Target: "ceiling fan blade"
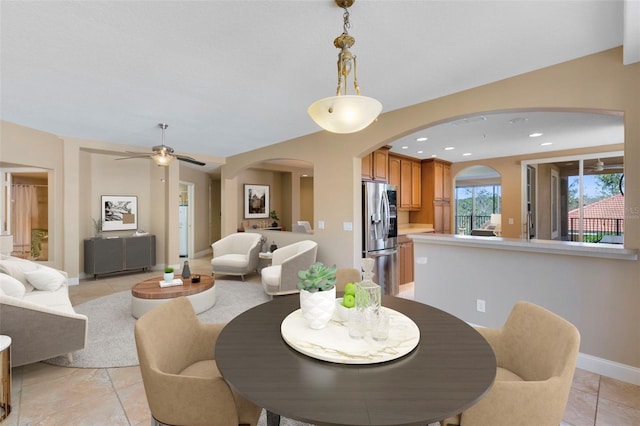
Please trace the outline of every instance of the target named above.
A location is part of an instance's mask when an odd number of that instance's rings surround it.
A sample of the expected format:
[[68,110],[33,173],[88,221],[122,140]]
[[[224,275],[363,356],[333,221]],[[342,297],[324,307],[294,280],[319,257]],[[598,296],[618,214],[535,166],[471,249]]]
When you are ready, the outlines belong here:
[[201,162],[191,157],[173,154],[178,160],[182,161],[201,166],[205,166],[207,164],[202,162]]
[[118,158],[114,159],[117,160],[123,160],[130,159],[141,158],[145,158],[150,157],[150,154],[141,154],[141,155]]

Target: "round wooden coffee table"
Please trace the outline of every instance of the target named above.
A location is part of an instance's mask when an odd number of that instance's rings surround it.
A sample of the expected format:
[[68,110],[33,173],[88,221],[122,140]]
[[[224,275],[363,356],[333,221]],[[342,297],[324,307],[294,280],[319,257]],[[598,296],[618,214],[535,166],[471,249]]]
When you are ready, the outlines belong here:
[[179,278],[183,281],[182,285],[166,287],[160,287],[160,281],[163,281],[163,277],[155,277],[141,282],[133,286],[131,290],[132,298],[131,308],[133,317],[138,318],[151,309],[170,299],[185,296],[191,301],[197,314],[206,311],[215,305],[216,300],[215,296],[214,277],[207,275],[200,275],[200,283],[192,283],[191,279]]

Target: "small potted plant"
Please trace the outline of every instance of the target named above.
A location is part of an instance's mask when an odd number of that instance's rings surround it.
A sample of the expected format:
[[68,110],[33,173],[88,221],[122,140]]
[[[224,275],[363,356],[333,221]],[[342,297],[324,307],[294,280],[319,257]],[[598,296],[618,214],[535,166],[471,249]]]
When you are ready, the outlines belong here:
[[173,281],[174,277],[174,269],[171,267],[166,267],[164,270],[164,280],[166,283],[170,283]]
[[280,220],[278,216],[277,215],[276,210],[272,210],[271,212],[270,210],[270,217],[274,222],[272,223],[272,227],[278,227],[278,222],[276,221]]
[[333,315],[335,308],[335,301],[336,291],[335,287],[337,266],[327,267],[322,262],[316,262],[307,269],[299,272],[298,275],[299,280],[298,285],[300,292],[300,304],[302,314],[312,329],[320,329],[325,327]]

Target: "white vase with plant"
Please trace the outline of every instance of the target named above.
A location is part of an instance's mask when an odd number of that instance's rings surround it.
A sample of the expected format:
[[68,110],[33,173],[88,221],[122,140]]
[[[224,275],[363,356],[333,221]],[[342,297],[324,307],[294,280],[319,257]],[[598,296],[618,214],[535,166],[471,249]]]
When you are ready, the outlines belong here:
[[173,281],[174,277],[174,269],[171,267],[166,267],[164,270],[164,280],[166,283],[170,283]]
[[335,309],[336,290],[335,286],[337,266],[328,268],[322,262],[318,262],[311,265],[307,270],[299,271],[298,275],[299,279],[298,287],[300,291],[300,305],[302,314],[311,329],[323,329],[331,319]]

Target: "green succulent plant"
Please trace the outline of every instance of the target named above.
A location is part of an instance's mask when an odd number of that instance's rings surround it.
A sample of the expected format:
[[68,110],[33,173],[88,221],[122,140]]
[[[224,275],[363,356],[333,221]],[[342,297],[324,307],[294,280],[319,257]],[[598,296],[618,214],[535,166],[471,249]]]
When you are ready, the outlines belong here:
[[298,287],[301,290],[305,290],[310,292],[325,291],[330,290],[335,287],[337,266],[327,267],[321,262],[316,262],[310,266],[307,270],[299,271],[298,276],[299,280]]
[[173,273],[174,271],[175,270],[171,267],[166,267],[164,270],[165,273]]

